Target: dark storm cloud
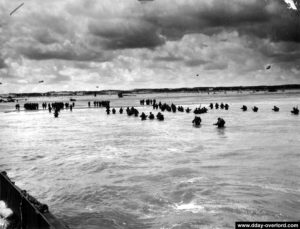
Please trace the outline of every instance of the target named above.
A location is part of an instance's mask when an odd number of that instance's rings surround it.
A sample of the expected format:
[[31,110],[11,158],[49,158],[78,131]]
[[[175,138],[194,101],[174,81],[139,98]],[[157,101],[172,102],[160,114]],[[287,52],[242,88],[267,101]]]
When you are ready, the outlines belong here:
[[38,30],[34,35],[35,39],[40,43],[47,45],[55,43],[58,43],[59,41],[59,39],[54,36],[48,29],[42,29],[42,28]]
[[223,70],[228,68],[228,64],[226,63],[210,63],[204,66],[205,71],[206,70]]
[[280,62],[300,62],[300,52],[298,51],[299,52],[287,53],[275,53],[269,57],[272,57],[275,61]]
[[205,1],[192,2],[192,4],[187,4],[174,9],[174,11],[162,11],[157,13],[153,12],[153,14],[146,15],[146,20],[160,28],[163,35],[167,36],[168,39],[175,40],[180,39],[184,34],[191,33],[199,33],[210,34],[217,33],[227,28],[236,28],[237,26],[251,24],[258,24],[269,20],[270,16],[265,9],[267,5],[265,1],[258,0],[247,3],[244,1],[236,1],[216,0],[211,2],[211,4],[205,4]]
[[173,4],[169,1],[162,1],[144,6],[150,9],[142,16],[131,16],[124,12],[114,15],[117,18],[108,20],[99,19],[90,21],[89,26],[89,32],[95,36],[102,38],[104,46],[108,49],[141,48],[151,48],[163,45],[168,40],[180,40],[185,34],[194,33],[200,33],[208,35],[217,34],[225,30],[232,31],[237,31],[244,35],[251,36],[256,36],[262,38],[268,38],[274,41],[287,41],[300,42],[300,20],[295,11],[288,9],[287,4],[280,0],[260,0],[242,1],[234,0],[230,1],[226,0],[214,0],[210,1],[191,1],[184,4],[176,4],[178,1]]
[[272,41],[278,42],[282,41],[300,43],[300,21],[298,16],[292,10],[284,9],[277,15],[276,19],[274,16],[270,21],[257,25],[256,24],[252,25],[250,24],[243,27],[239,27],[237,28],[240,33],[244,35],[253,35],[260,38],[268,38]]
[[[94,52],[94,48],[98,49],[109,50],[144,48],[152,49],[163,45],[168,41],[180,40],[185,34],[200,33],[208,35],[218,34],[225,31],[238,31],[241,35],[268,38],[275,42],[284,41],[300,42],[300,24],[295,11],[288,9],[283,0],[238,0],[229,1],[225,0],[193,1],[184,3],[180,1],[171,2],[167,0],[154,2],[144,7],[148,10],[142,13],[139,3],[126,5],[125,2],[122,9],[118,9],[114,12],[111,8],[115,7],[112,2],[101,8],[97,7],[99,5],[97,1],[92,1],[88,5],[83,2],[78,5],[72,5],[72,10],[66,8],[66,13],[59,14],[49,11],[41,13],[36,12],[29,15],[28,24],[27,35],[38,42],[40,46],[34,44],[31,48],[27,46],[22,49],[22,53],[29,58],[38,60],[53,59],[76,60],[91,60],[96,59],[99,52]],[[77,44],[67,48],[51,49],[48,45],[57,44],[61,47],[65,40],[69,40],[74,43],[74,38],[86,43],[86,50],[77,51]],[[83,24],[82,28],[78,25],[81,19],[86,19],[87,24]],[[67,13],[72,14],[69,18]],[[75,36],[81,34],[80,38]],[[106,12],[107,8],[111,11]],[[76,15],[78,20],[76,24]]]
[[68,36],[73,35],[74,35],[74,30],[76,27],[76,22],[70,19],[67,19],[65,14],[59,14],[55,12],[47,11],[39,13],[41,12],[30,13],[28,20],[27,18],[28,24],[28,26],[32,26],[33,31],[51,31],[51,33]]
[[201,59],[192,59],[190,60],[185,61],[185,64],[190,67],[193,67],[203,65],[209,62],[206,61]]
[[6,68],[7,66],[7,65],[4,60],[4,58],[3,60],[0,56],[0,69]]
[[157,61],[173,62],[182,61],[185,59],[182,57],[178,57],[171,55],[168,56],[156,57],[152,60]]
[[[300,62],[300,44],[298,45],[294,45],[290,44],[290,47],[287,49],[282,47],[276,51],[277,50],[269,49],[262,49],[262,53],[266,56],[274,60],[274,62]],[[292,48],[292,50],[289,49]]]
[[90,33],[97,37],[103,38],[103,43],[106,49],[111,49],[137,48],[152,48],[161,45],[165,43],[165,39],[160,35],[157,27],[144,21],[139,21],[139,19],[126,21],[124,18],[119,20],[113,20],[109,21],[104,24],[94,22],[89,25],[89,29]]
[[[63,82],[78,82],[85,86],[97,79],[104,79],[103,84],[110,85],[118,83],[120,87],[128,87],[159,86],[162,81],[170,85],[195,85],[194,78],[187,78],[196,72],[201,74],[201,84],[230,83],[248,84],[266,82],[275,83],[282,82],[282,76],[292,83],[298,80],[300,55],[300,28],[299,11],[291,10],[283,0],[156,0],[142,5],[138,0],[98,0],[67,0],[63,1],[55,0],[48,1],[28,0],[19,12],[12,17],[5,11],[14,7],[13,1],[3,0],[4,4],[0,4],[0,12],[2,16],[0,24],[0,71],[11,75],[17,79],[35,82],[42,74],[50,83]],[[271,71],[265,71],[265,64],[272,64]],[[266,81],[261,81],[266,76]]]
[[54,43],[56,44],[48,45],[38,45],[34,46],[33,43],[26,47],[21,46],[18,49],[20,53],[30,59],[35,60],[42,60],[55,59],[64,60],[85,61],[89,61],[93,60],[102,61],[106,61],[108,58],[101,53],[93,50],[90,50],[85,47],[81,47],[78,45],[74,45],[70,43],[66,44]]
[[23,48],[20,50],[22,54],[24,54],[27,58],[35,60],[42,60],[53,59],[72,60],[87,61],[92,60],[96,58],[96,56],[91,53],[81,54],[83,53],[79,54],[76,53],[72,50],[55,50],[47,49],[49,50],[44,50],[41,48],[29,47],[31,48]]
[[149,16],[147,20],[160,27],[163,35],[170,39],[176,39],[180,38],[187,33],[201,33],[209,35],[215,34],[225,30],[235,30],[247,35],[268,38],[274,41],[289,41],[300,42],[300,25],[299,14],[292,10],[288,9],[283,1],[277,0],[264,1],[260,0],[252,1],[236,1],[214,0],[210,6],[198,7],[196,2],[195,7],[188,7],[178,10],[175,15],[167,14]]

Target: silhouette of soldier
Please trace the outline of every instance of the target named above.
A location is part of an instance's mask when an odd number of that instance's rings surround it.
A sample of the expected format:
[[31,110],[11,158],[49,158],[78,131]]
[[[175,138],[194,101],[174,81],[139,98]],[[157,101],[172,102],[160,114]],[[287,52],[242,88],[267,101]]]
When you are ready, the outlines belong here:
[[200,126],[201,120],[201,118],[197,116],[195,116],[194,120],[191,122],[195,125],[193,126]]
[[225,120],[219,117],[217,123],[213,124],[216,125],[219,127],[217,128],[223,128],[225,125]]
[[147,114],[146,116],[144,112],[142,112],[142,114],[140,116],[142,121],[147,119]]

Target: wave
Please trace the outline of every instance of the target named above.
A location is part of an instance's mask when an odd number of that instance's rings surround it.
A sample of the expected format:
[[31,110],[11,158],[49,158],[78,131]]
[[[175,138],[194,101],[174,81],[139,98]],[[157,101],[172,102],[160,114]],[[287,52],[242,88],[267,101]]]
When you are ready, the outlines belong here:
[[199,205],[198,204],[194,202],[191,202],[189,203],[175,204],[174,207],[174,209],[181,211],[188,211],[193,213],[197,213],[204,212],[206,211],[204,207],[205,206]]

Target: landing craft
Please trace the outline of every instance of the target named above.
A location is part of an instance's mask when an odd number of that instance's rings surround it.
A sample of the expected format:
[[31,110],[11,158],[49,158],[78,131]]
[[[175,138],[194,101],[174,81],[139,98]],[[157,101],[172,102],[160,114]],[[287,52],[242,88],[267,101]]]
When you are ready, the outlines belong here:
[[43,83],[45,81],[42,80],[40,81],[37,82],[39,83]]
[[21,3],[21,4],[12,11],[11,10],[10,16],[14,13],[25,4],[23,3]]
[[268,65],[266,68],[267,70],[271,68],[271,65]]

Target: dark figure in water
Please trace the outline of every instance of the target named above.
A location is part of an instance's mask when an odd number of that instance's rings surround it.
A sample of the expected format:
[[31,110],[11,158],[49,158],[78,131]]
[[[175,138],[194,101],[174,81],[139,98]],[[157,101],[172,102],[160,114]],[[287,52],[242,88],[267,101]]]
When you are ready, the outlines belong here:
[[17,104],[15,106],[17,111],[18,110],[19,111],[20,110],[20,106],[21,105]]
[[55,109],[54,116],[56,119],[58,117],[59,113],[59,109]]
[[123,113],[123,109],[122,106],[119,110],[119,113],[122,114]]
[[227,110],[229,109],[229,105],[227,104],[226,103],[224,107],[226,111]]
[[219,127],[217,128],[223,128],[225,126],[225,122],[224,119],[223,119],[219,117],[217,123],[213,124],[216,125]]
[[258,110],[258,107],[255,106],[251,109],[255,112],[259,111]]
[[51,113],[52,109],[51,105],[49,103],[48,106],[49,113]]
[[177,108],[179,112],[184,112],[184,110],[183,106],[178,106],[178,108]]
[[172,112],[175,113],[176,111],[176,107],[172,102],[171,106]]
[[167,103],[166,105],[166,110],[169,112],[171,112],[172,109],[171,106],[170,107]]
[[132,115],[131,109],[128,107],[127,106],[126,111],[127,115],[130,116]]
[[70,110],[72,113],[73,108],[72,104],[71,106],[70,104]]
[[213,109],[214,106],[213,103],[210,103],[209,107],[211,108],[209,109]]
[[195,108],[194,113],[195,114],[200,114],[207,113],[208,109],[205,107],[200,108],[199,106],[199,108]]
[[150,120],[153,120],[155,118],[153,114],[151,113],[153,112],[150,112],[149,117]]
[[201,115],[203,113],[207,113],[208,109],[206,107],[202,107],[200,110]]
[[193,121],[192,120],[193,125],[197,127],[200,126],[201,122],[202,121],[200,117],[196,116],[195,117]]
[[275,112],[278,112],[279,110],[280,109],[276,106],[274,106],[272,110]]
[[186,113],[190,113],[191,110],[188,106],[186,109]]
[[24,105],[24,109],[27,110],[39,110],[39,104],[37,103],[25,103]]
[[112,109],[112,114],[115,114],[116,112],[115,108]]
[[247,111],[247,106],[244,105],[240,108],[244,111]]
[[108,107],[107,106],[106,111],[107,115],[111,114],[110,113],[110,108]]
[[163,121],[164,120],[164,116],[159,112],[158,112],[157,116],[156,116],[159,121]]
[[292,114],[297,115],[299,114],[299,110],[298,107],[293,107],[293,110],[291,112]]
[[147,114],[146,116],[144,112],[142,112],[142,114],[140,116],[142,121],[147,119]]
[[224,109],[224,105],[225,104],[221,103],[220,108],[223,109]]
[[216,110],[217,109],[219,108],[219,104],[217,102],[215,105]]
[[133,111],[135,117],[138,117],[139,111],[138,110],[134,108]]
[[89,109],[91,105],[90,101],[89,100],[88,105]]

